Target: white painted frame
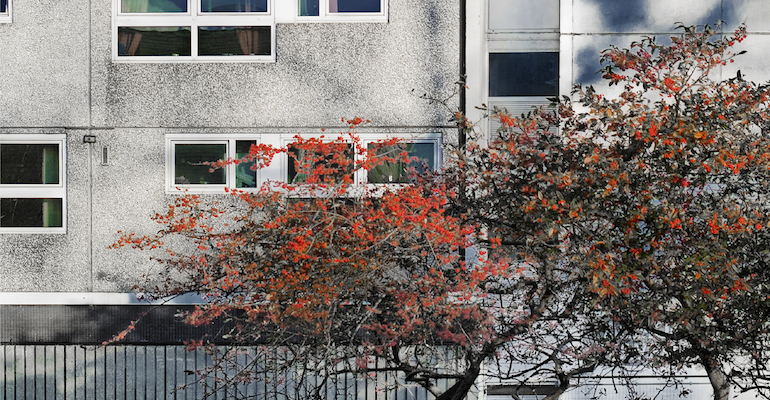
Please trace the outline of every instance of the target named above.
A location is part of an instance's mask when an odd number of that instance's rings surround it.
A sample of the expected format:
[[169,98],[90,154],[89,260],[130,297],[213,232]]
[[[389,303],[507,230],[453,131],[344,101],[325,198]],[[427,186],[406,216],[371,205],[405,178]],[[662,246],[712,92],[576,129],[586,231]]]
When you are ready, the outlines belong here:
[[329,11],[329,0],[319,0],[319,16],[299,16],[299,0],[282,0],[282,6],[290,2],[293,3],[293,18],[294,22],[309,23],[326,23],[333,22],[352,23],[356,22],[371,23],[387,23],[389,18],[388,7],[388,0],[380,0],[380,12],[376,13],[369,12],[363,13],[334,13]]
[[62,199],[62,227],[0,227],[0,234],[65,234],[67,229],[67,200],[66,181],[67,177],[65,172],[66,166],[66,134],[0,134],[0,144],[58,144],[59,157],[58,184],[0,184],[0,198],[45,198]]
[[12,21],[13,1],[15,0],[6,0],[8,1],[7,5],[6,12],[0,13],[0,23],[11,23]]
[[225,188],[244,191],[254,191],[259,190],[261,184],[260,175],[260,170],[255,171],[256,188],[236,188],[236,165],[232,164],[225,166],[225,184],[190,184],[184,185],[175,183],[175,144],[226,144],[226,158],[234,158],[236,153],[236,141],[253,141],[257,144],[261,143],[261,135],[255,134],[206,135],[206,136],[190,134],[168,134],[166,138],[166,193],[175,194],[185,193],[198,194],[218,194],[225,193]]
[[[276,38],[274,0],[268,0],[268,12],[206,13],[200,11],[201,0],[187,0],[189,10],[185,13],[123,13],[120,9],[121,0],[113,0],[112,37],[112,61],[118,63],[167,63],[200,62],[275,62],[276,56]],[[269,26],[271,33],[271,55],[198,56],[198,28],[207,26],[249,26],[254,27]],[[118,56],[118,27],[183,27],[189,27],[191,32],[190,56]],[[283,2],[287,0],[277,0]]]

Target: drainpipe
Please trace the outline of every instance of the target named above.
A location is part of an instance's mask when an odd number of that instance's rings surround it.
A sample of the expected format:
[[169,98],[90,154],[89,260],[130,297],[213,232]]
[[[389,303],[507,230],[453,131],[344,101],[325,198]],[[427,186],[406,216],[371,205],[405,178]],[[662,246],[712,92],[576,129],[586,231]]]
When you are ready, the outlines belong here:
[[[459,35],[459,65],[460,69],[459,74],[462,84],[460,88],[459,98],[460,104],[459,110],[465,115],[466,111],[466,94],[465,83],[467,71],[466,68],[466,48],[467,44],[466,39],[466,18],[467,0],[460,0],[459,16],[460,20]],[[461,149],[464,149],[466,142],[466,135],[464,129],[459,128],[458,144]]]

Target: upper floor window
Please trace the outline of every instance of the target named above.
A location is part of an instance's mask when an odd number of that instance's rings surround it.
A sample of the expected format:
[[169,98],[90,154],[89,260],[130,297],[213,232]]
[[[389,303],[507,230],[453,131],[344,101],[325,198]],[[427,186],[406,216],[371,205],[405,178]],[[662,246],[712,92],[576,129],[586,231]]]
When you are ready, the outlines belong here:
[[11,22],[11,0],[0,0],[0,23],[9,22]]
[[558,96],[559,58],[559,52],[507,52],[505,53],[489,53],[489,97],[528,96]]
[[0,233],[66,233],[66,177],[64,173],[65,159],[65,135],[0,135]]
[[387,21],[387,0],[293,0],[298,2],[297,15],[301,21],[317,21],[321,22],[338,21],[361,21],[368,22]]
[[196,61],[275,61],[274,39],[275,35],[272,0],[115,0],[115,17],[113,21],[113,61],[167,62]]

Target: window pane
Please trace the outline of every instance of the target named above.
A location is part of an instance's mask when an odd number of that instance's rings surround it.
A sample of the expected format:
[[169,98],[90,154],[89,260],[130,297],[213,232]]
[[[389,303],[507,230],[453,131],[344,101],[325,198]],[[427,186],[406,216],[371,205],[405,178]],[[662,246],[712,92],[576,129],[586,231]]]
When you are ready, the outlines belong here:
[[0,13],[7,13],[7,0],[0,0]]
[[381,0],[329,0],[329,12],[333,13],[356,12],[381,12]]
[[255,27],[199,27],[199,55],[208,56],[237,55],[271,55],[271,27],[267,26],[259,26]]
[[118,56],[191,56],[191,34],[190,27],[118,27]]
[[[336,151],[326,153],[314,152],[307,149],[289,148],[288,179],[289,183],[298,183],[307,182],[309,174],[320,169],[326,169],[329,173],[325,174],[321,173],[315,176],[313,183],[324,182],[339,182],[345,175],[349,174],[350,181],[353,182],[353,146],[348,144],[344,145],[341,144],[336,146]],[[341,154],[346,158],[345,165],[334,161]]]
[[175,12],[187,12],[187,0],[121,0],[121,12],[126,13],[152,13]]
[[59,184],[59,144],[1,144],[0,149],[0,183],[5,184]]
[[550,30],[557,30],[559,27],[559,0],[541,0],[537,1],[527,0],[488,0],[489,13],[488,16],[488,26],[490,30],[505,31]]
[[[376,155],[398,159],[403,151],[406,151],[409,157],[414,157],[418,158],[407,164],[399,161],[395,162],[387,162],[368,171],[368,183],[408,183],[411,169],[418,174],[426,173],[424,166],[426,163],[430,170],[435,169],[435,145],[432,143],[400,143],[393,146],[388,146],[377,149]],[[375,144],[368,144],[368,150],[375,149]]]
[[5,227],[62,227],[62,199],[20,198],[2,198],[0,201],[0,226]]
[[299,0],[299,16],[319,16],[319,0]]
[[[253,162],[242,162],[236,165],[236,188],[253,188],[257,186],[256,174],[256,170],[252,170],[252,166],[256,164]],[[256,141],[236,141],[236,151],[235,158],[240,159],[247,156],[249,153],[251,145],[256,144]]]
[[490,96],[558,96],[558,74],[559,54],[555,52],[536,52],[532,53],[489,53],[489,88]]
[[215,162],[226,158],[226,144],[174,144],[174,170],[175,184],[181,185],[196,184],[225,184],[226,180],[225,169],[221,168],[210,172],[211,167],[207,163]]
[[267,0],[201,0],[201,11],[206,12],[267,12]]

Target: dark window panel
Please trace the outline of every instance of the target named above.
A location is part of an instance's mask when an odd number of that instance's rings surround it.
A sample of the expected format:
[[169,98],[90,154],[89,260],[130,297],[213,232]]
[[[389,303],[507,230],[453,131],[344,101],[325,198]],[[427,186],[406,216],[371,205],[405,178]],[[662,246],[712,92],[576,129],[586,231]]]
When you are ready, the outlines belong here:
[[226,184],[226,178],[225,169],[221,168],[210,172],[211,168],[207,163],[215,162],[226,158],[226,144],[175,144],[174,149],[175,153],[174,166],[175,184],[181,185],[196,184]]
[[267,26],[250,26],[248,27],[200,27],[198,39],[199,43],[199,55],[204,56],[245,55],[271,55],[271,27]]
[[349,160],[346,168],[342,172],[342,167],[333,161],[337,154],[329,154],[313,153],[307,149],[289,148],[290,154],[288,165],[288,183],[301,183],[306,181],[308,173],[320,166],[325,165],[332,170],[340,170],[334,173],[319,176],[319,181],[324,182],[339,182],[345,174],[349,172],[351,181],[353,180],[353,155],[354,153],[352,145],[339,145],[339,152],[343,152],[345,157]]
[[0,13],[7,13],[7,4],[8,4],[7,0],[0,0]]
[[353,12],[357,13],[362,12],[381,12],[381,5],[380,0],[325,0],[329,2],[329,11],[333,13],[337,12],[342,13],[349,12]]
[[319,16],[319,0],[299,0],[299,16]]
[[[407,183],[409,179],[409,169],[413,167],[417,174],[422,174],[426,172],[423,167],[426,163],[430,170],[435,169],[435,144],[431,143],[400,143],[392,146],[388,146],[377,149],[376,155],[398,159],[403,151],[406,151],[409,157],[414,157],[418,158],[407,164],[399,161],[395,162],[387,162],[368,171],[367,176],[369,183]],[[368,150],[375,148],[375,144],[368,144]]]
[[[254,188],[257,186],[256,171],[251,168],[256,164],[252,161],[250,162],[242,162],[236,165],[236,188]],[[240,140],[236,142],[236,151],[235,158],[240,159],[248,155],[252,145],[257,143],[254,141],[240,141]]]
[[24,198],[2,198],[0,201],[0,226],[5,227],[62,227],[62,199]]
[[191,56],[191,34],[190,27],[118,27],[118,56]]
[[558,69],[559,59],[559,52],[532,52],[530,53],[489,53],[489,96],[558,96],[558,81],[559,73]]
[[55,144],[1,144],[0,149],[0,184],[59,184],[59,145]]
[[202,0],[201,4],[203,12],[267,12],[267,0]]

